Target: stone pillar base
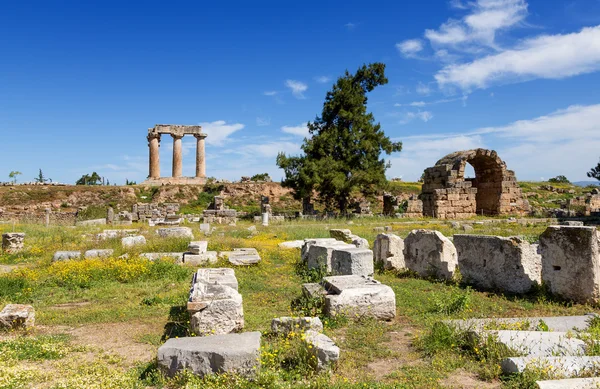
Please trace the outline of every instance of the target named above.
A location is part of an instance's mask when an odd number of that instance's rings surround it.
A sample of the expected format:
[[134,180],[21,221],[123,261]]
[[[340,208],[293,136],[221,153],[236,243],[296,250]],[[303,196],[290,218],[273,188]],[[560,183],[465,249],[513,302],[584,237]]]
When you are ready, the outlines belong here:
[[149,178],[140,184],[141,185],[157,186],[170,185],[202,185],[206,184],[207,178],[205,177],[163,177],[159,178]]

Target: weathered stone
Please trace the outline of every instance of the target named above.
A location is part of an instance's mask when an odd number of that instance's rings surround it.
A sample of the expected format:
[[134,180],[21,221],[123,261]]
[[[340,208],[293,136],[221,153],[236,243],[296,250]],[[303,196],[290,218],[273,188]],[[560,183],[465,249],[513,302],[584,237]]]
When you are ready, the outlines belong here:
[[169,228],[158,228],[157,233],[160,237],[167,238],[176,238],[195,239],[191,228],[187,227],[171,227]]
[[504,359],[501,364],[502,371],[506,374],[522,373],[526,370],[531,370],[538,371],[545,370],[553,375],[563,377],[575,377],[596,372],[600,366],[600,356],[572,356],[550,357],[537,357],[530,356],[526,357],[516,357]]
[[200,231],[206,234],[211,232],[210,223],[200,223]]
[[589,328],[590,320],[596,315],[592,314],[577,316],[534,317],[498,318],[473,319],[459,320],[448,320],[447,323],[458,329],[463,330],[479,331],[487,329],[504,329],[517,328],[523,330],[535,331],[542,325],[547,327],[548,331],[556,332],[579,331],[585,331]]
[[238,266],[247,266],[257,264],[261,259],[258,252],[255,248],[236,248],[232,251],[228,251],[219,253],[219,256],[226,257],[231,264]]
[[563,221],[559,223],[559,225],[570,226],[584,226],[584,222],[580,221]]
[[307,330],[304,335],[304,341],[307,345],[310,353],[316,361],[315,367],[318,369],[325,369],[338,360],[340,354],[340,350],[330,338],[323,334],[313,330]]
[[229,268],[208,268],[204,269],[199,269],[194,275],[192,283],[202,282],[208,284],[217,284],[224,285],[228,286],[237,291],[238,289],[238,282],[233,269]]
[[458,264],[456,249],[450,240],[437,231],[420,229],[411,231],[404,241],[404,258],[406,267],[423,277],[433,277],[441,279],[452,279]]
[[200,266],[198,265],[213,264],[218,261],[218,256],[216,251],[210,251],[200,254],[183,253],[183,263],[189,265]]
[[26,235],[25,233],[11,232],[13,233],[6,233],[2,234],[2,251],[6,253],[16,253],[22,251],[24,247],[24,239]]
[[302,240],[298,240],[294,241],[289,241],[283,242],[278,245],[279,248],[286,249],[300,249],[304,246],[305,242]]
[[82,226],[101,225],[106,225],[106,218],[102,218],[100,219],[96,219],[81,221],[76,222],[77,227],[78,226]]
[[87,250],[84,254],[84,258],[88,259],[95,258],[105,258],[109,257],[113,255],[114,251],[113,249],[93,249],[91,250]]
[[190,314],[190,329],[198,335],[225,334],[242,330],[244,325],[242,297],[236,290],[229,286],[217,283],[206,283],[200,278],[195,275],[194,282],[187,307]]
[[535,284],[541,284],[541,268],[542,258],[538,252],[538,245],[526,242],[517,237],[504,237],[473,235],[454,235],[454,244],[457,251],[459,268],[464,281],[485,289],[493,289],[511,293],[527,293]]
[[356,236],[353,236],[353,238],[351,242],[355,247],[363,249],[368,249],[370,248],[369,243],[367,239]]
[[464,232],[470,232],[474,230],[474,229],[471,225],[465,224],[461,226],[463,227],[462,228]]
[[373,251],[362,248],[354,247],[352,248],[334,248],[331,255],[331,273],[334,275],[353,275],[370,276],[374,274]]
[[404,240],[395,234],[378,234],[374,243],[374,263],[382,263],[384,269],[388,270],[393,269],[398,270],[405,269],[404,254],[403,252],[404,248]]
[[246,229],[250,232],[256,232],[257,230],[256,226],[251,226]]
[[323,244],[337,242],[337,240],[333,238],[314,238],[312,239],[305,239],[301,251],[301,257],[303,262],[307,262],[310,248],[311,247],[316,244]]
[[114,239],[120,237],[127,236],[131,236],[139,233],[139,229],[125,229],[121,230],[105,230],[101,233],[97,234],[96,237],[99,240]]
[[483,331],[477,335],[485,338],[489,335],[493,336],[496,342],[522,355],[542,357],[559,356],[581,356],[585,354],[585,341],[575,338],[568,332],[521,331],[507,330],[500,330],[498,331]]
[[311,269],[324,268],[327,273],[332,273],[332,257],[334,249],[339,248],[353,249],[356,248],[354,245],[345,243],[341,241],[335,240],[333,242],[317,243],[311,245],[309,249],[306,263],[308,268]]
[[203,337],[169,338],[158,350],[158,366],[169,376],[173,376],[184,370],[189,370],[193,373],[200,376],[217,373],[233,373],[250,378],[255,376],[260,365],[261,332],[247,332],[238,334],[215,335]]
[[329,316],[345,315],[351,318],[362,317],[371,317],[382,320],[390,320],[394,318],[396,314],[395,295],[391,288],[376,281],[371,278],[352,275],[350,276],[339,276],[325,277],[323,280],[325,288],[328,294],[325,297],[325,311]]
[[188,252],[192,254],[203,254],[207,252],[208,242],[206,241],[193,241],[189,243],[188,248]]
[[156,261],[165,258],[171,259],[171,258],[175,259],[175,263],[182,263],[184,253],[182,252],[164,252],[160,253],[141,253],[140,256],[145,258],[151,261]]
[[28,329],[33,327],[35,323],[35,310],[31,305],[15,304],[7,304],[0,313],[0,329]]
[[291,332],[295,332],[297,333],[309,330],[319,332],[323,331],[323,325],[321,321],[318,317],[281,317],[272,319],[271,326],[271,330],[273,333],[286,335]]
[[351,230],[347,229],[330,229],[329,231],[331,238],[347,243],[351,243],[354,235],[352,234]]
[[53,256],[52,261],[57,261],[75,259],[79,259],[81,256],[81,252],[79,251],[57,251]]
[[600,252],[599,235],[595,227],[549,226],[540,237],[540,249],[542,256],[542,281],[549,286],[551,292],[564,298],[581,303],[598,303],[600,299]]
[[597,389],[600,385],[600,378],[596,377],[591,377],[589,378],[577,378],[554,380],[550,380],[536,381],[537,387],[540,389]]
[[131,236],[125,237],[121,239],[122,246],[125,248],[130,248],[135,246],[144,245],[146,244],[146,240],[144,236],[140,235],[138,236]]
[[310,299],[321,298],[323,298],[327,293],[324,287],[321,285],[317,283],[305,283],[303,284],[302,285],[302,292],[304,296]]

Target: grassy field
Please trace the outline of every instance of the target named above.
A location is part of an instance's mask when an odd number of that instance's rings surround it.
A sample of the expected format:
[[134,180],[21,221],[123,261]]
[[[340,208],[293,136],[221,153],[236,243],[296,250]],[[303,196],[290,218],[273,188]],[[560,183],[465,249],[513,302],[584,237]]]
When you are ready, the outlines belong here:
[[[185,305],[194,268],[176,265],[167,261],[151,262],[137,257],[135,253],[185,251],[186,241],[158,238],[151,227],[141,227],[149,242],[145,248],[130,251],[130,259],[116,259],[124,253],[118,240],[95,242],[92,238],[100,227],[46,227],[33,225],[16,225],[14,230],[27,232],[25,251],[19,254],[2,254],[0,258],[0,299],[0,303],[25,303],[35,305],[37,326],[29,333],[16,332],[0,333],[0,388],[305,388],[461,388],[528,387],[534,377],[501,377],[498,363],[501,355],[492,347],[474,347],[459,334],[435,323],[450,318],[581,314],[598,310],[594,307],[564,303],[553,299],[541,289],[530,295],[517,297],[489,291],[476,291],[464,285],[437,282],[389,272],[376,274],[377,279],[393,288],[397,301],[397,318],[390,322],[323,318],[326,333],[341,348],[341,359],[331,372],[314,373],[299,351],[297,337],[277,338],[268,333],[273,317],[294,315],[319,308],[291,304],[301,296],[301,285],[311,273],[299,271],[299,250],[278,249],[279,242],[313,237],[327,237],[329,228],[349,228],[372,243],[376,235],[373,227],[392,226],[393,232],[404,237],[414,228],[436,229],[448,236],[459,232],[446,223],[423,220],[410,222],[379,218],[355,219],[350,226],[344,221],[319,222],[299,221],[265,227],[258,226],[256,236],[246,229],[250,223],[240,223],[236,226],[217,226],[217,231],[208,238],[209,250],[227,250],[237,247],[255,247],[263,259],[258,266],[235,269],[244,301],[245,331],[259,330],[264,333],[260,375],[252,383],[231,375],[215,376],[202,380],[187,374],[171,379],[162,376],[154,364],[157,348],[169,337],[190,335]],[[544,229],[545,225],[495,224],[474,225],[474,234],[519,235],[533,242]],[[78,260],[52,263],[51,258],[56,250],[85,250],[94,248],[114,248],[114,259]],[[0,232],[13,231],[13,225],[0,225]],[[197,225],[190,225],[198,239],[202,239]],[[214,267],[228,267],[227,263],[219,262]]]

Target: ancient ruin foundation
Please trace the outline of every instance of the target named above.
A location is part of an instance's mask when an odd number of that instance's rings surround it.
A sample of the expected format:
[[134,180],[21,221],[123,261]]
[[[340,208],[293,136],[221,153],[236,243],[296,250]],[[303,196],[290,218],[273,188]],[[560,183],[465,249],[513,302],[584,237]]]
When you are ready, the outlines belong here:
[[[149,175],[147,180],[142,184],[153,185],[176,184],[196,184],[203,185],[206,181],[205,142],[206,134],[202,133],[202,128],[199,126],[175,125],[168,125],[158,124],[148,130],[149,160]],[[197,139],[196,158],[196,172],[195,177],[182,177],[182,139],[185,135],[192,135]],[[161,136],[164,134],[172,135],[173,141],[173,152],[172,177],[160,177],[160,160],[159,151]]]
[[[424,173],[424,182],[420,198],[423,204],[423,215],[444,219],[467,218],[477,215],[505,215],[509,214],[522,215],[530,211],[529,202],[523,198],[522,193],[513,171],[507,169],[506,165],[493,150],[479,149],[460,151],[448,155],[438,161],[435,166],[426,169]],[[465,179],[464,175],[467,162],[474,167],[476,177]]]

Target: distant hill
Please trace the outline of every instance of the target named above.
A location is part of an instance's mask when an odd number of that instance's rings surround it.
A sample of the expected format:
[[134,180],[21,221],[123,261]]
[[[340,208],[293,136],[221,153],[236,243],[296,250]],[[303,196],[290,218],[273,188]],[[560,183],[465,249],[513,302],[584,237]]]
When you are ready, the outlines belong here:
[[577,182],[572,182],[572,184],[583,187],[591,185],[597,186],[600,185],[600,182],[598,181],[579,181]]

